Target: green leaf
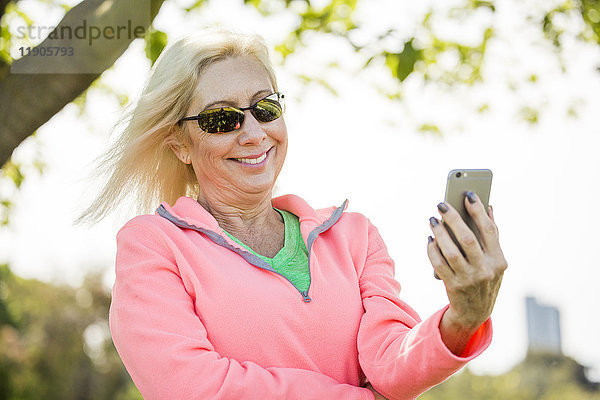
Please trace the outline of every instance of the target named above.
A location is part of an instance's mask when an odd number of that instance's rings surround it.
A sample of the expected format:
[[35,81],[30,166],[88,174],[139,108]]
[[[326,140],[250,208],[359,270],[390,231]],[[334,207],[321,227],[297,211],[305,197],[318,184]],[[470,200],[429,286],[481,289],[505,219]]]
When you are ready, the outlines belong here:
[[42,161],[37,159],[35,160],[34,160],[32,164],[39,174],[43,174],[44,171],[46,167],[46,164]]
[[416,62],[422,59],[422,50],[413,47],[413,37],[409,41],[405,42],[403,51],[400,53],[385,53],[386,60],[386,64],[390,69],[393,75],[402,82],[413,72]]
[[87,98],[89,87],[87,89],[83,91],[80,95],[75,98],[72,102],[75,106],[77,106],[80,117],[83,114],[85,110],[85,106]]
[[280,45],[275,46],[275,50],[282,55],[284,59],[289,55],[294,52],[296,48],[300,43],[300,39],[299,37],[300,33],[297,29],[297,31],[291,32],[286,38],[283,43],[279,44]]
[[433,124],[422,124],[418,129],[419,132],[433,134],[437,136],[442,136],[442,135],[441,131],[437,125]]
[[525,121],[532,125],[534,125],[538,123],[539,119],[539,111],[532,107],[528,106],[523,106],[519,112],[520,117]]
[[586,23],[587,27],[586,31],[587,35],[586,36],[600,45],[600,1],[596,0],[582,0],[580,4],[580,11],[584,21]]
[[11,179],[17,188],[21,188],[20,187],[24,179],[24,176],[21,170],[21,164],[15,163],[10,159],[2,168],[2,174]]
[[167,44],[168,39],[166,33],[158,30],[150,29],[144,38],[145,42],[145,52],[147,57],[153,65]]
[[205,0],[199,0],[194,3],[194,4],[190,6],[185,8],[184,10],[187,12],[189,12],[193,10],[202,6],[205,2]]
[[331,86],[327,80],[317,77],[313,77],[303,74],[301,74],[295,75],[306,84],[311,83],[315,83],[320,85],[327,90],[332,94],[335,96],[338,96],[338,93],[333,86]]
[[10,222],[10,211],[12,210],[13,204],[10,200],[4,199],[3,198],[0,202],[0,226],[7,226]]
[[487,8],[491,10],[493,12],[495,12],[495,6],[492,1],[491,1],[490,1],[470,0],[470,7],[474,9],[481,8]]

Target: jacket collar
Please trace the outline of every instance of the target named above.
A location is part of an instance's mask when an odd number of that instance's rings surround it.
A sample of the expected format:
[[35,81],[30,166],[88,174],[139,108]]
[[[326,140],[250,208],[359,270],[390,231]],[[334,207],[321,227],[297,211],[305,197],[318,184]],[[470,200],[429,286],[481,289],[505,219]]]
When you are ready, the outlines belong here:
[[[215,219],[196,201],[188,197],[180,197],[172,208],[166,203],[162,203],[157,210],[157,214],[183,229],[190,229],[202,233],[215,243],[238,254],[251,264],[259,268],[278,273],[270,264],[254,254],[242,248],[227,236],[222,234],[222,230]],[[348,199],[339,207],[316,211],[303,200],[297,196],[287,195],[272,199],[273,207],[289,211],[299,216],[301,233],[308,250],[309,271],[312,247],[318,236],[333,226],[341,217],[343,212],[347,205]],[[311,301],[307,291],[301,292],[303,301],[307,302]]]
[[215,231],[219,231],[219,225],[215,218],[207,211],[195,200],[190,197],[184,196],[180,196],[172,207],[164,201],[157,210],[157,214],[163,216],[165,210],[170,216],[186,223],[186,224]]
[[[347,208],[348,200],[343,203],[341,207],[333,207],[317,210],[313,209],[306,201],[296,195],[288,194],[271,199],[273,207],[291,212],[299,217],[301,223],[305,222],[313,226],[321,225],[333,218],[332,224],[336,222],[342,212]],[[173,217],[190,225],[207,229],[217,232],[221,230],[215,218],[208,212],[195,200],[189,197],[181,196],[172,207],[164,201],[156,212],[160,215],[165,211]]]

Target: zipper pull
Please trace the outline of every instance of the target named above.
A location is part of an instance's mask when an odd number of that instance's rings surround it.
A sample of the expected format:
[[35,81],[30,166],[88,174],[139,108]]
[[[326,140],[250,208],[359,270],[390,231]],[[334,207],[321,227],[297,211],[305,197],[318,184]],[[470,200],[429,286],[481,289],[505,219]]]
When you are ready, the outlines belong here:
[[307,303],[311,301],[311,299],[308,295],[308,291],[302,291],[304,292],[300,292],[303,298],[303,300],[306,304]]

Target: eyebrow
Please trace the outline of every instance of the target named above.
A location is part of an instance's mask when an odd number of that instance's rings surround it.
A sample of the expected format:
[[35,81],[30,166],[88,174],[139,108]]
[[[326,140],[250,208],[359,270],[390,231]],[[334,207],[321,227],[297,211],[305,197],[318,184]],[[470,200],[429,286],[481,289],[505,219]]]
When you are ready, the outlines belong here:
[[[236,102],[231,100],[217,100],[206,105],[200,112],[202,112],[218,104],[222,104],[226,106],[236,106]],[[272,89],[262,89],[264,90],[260,90],[254,94],[251,98],[251,104],[253,104],[255,100],[261,98],[263,95],[272,93]]]

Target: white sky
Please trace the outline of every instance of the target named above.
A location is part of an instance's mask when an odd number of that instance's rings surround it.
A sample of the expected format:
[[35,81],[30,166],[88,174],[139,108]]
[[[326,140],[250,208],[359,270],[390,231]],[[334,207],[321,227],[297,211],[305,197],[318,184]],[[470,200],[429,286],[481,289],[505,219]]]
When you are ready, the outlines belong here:
[[[485,84],[469,91],[458,87],[448,90],[423,85],[418,79],[408,79],[402,89],[406,100],[401,103],[386,100],[377,90],[394,88],[396,83],[380,65],[360,72],[361,63],[342,41],[317,37],[303,50],[291,56],[284,68],[278,67],[280,89],[287,94],[286,121],[290,138],[288,158],[278,184],[278,193],[298,193],[316,207],[338,205],[346,198],[350,198],[350,210],[365,213],[379,228],[396,263],[404,297],[424,318],[447,303],[443,284],[432,278],[432,270],[425,252],[429,216],[437,215],[436,204],[443,199],[446,173],[453,168],[490,168],[495,172],[491,198],[509,266],[493,316],[495,335],[492,347],[470,365],[478,373],[501,373],[523,358],[527,347],[524,297],[531,295],[560,309],[564,352],[600,373],[600,324],[595,316],[600,300],[598,288],[600,269],[593,250],[598,234],[594,200],[600,198],[597,185],[599,136],[596,110],[600,109],[600,74],[594,68],[600,64],[598,47],[568,42],[564,58],[568,73],[561,73],[557,57],[526,20],[517,2],[509,1],[498,7],[495,23],[497,37],[489,46],[485,71]],[[77,283],[84,273],[96,269],[107,270],[107,286],[113,283],[114,236],[123,221],[106,221],[93,228],[74,228],[71,223],[95,187],[83,181],[89,172],[89,162],[105,148],[108,132],[120,112],[114,98],[90,91],[87,115],[82,119],[72,104],[39,129],[37,139],[26,141],[15,153],[15,160],[26,160],[38,151],[48,166],[42,177],[31,171],[17,197],[11,225],[0,232],[0,262],[7,262],[21,276]],[[265,19],[236,0],[213,1],[199,13],[185,17],[170,3],[165,3],[154,25],[174,36],[217,22],[225,27],[262,34],[272,45],[281,41],[294,19],[292,15]],[[364,40],[387,25],[413,32],[425,9],[440,2],[395,2],[391,0],[362,1],[358,16],[364,27],[357,40]],[[143,55],[143,43],[137,41],[104,77],[105,82],[133,97],[140,91],[149,66]],[[479,41],[479,27],[487,21],[486,15],[457,26],[440,23],[435,30],[449,38]],[[292,76],[296,71],[326,79],[340,94],[336,97],[317,84],[301,85]],[[541,122],[534,127],[518,120],[518,109],[527,104],[541,109]],[[442,138],[416,132],[421,123],[435,123],[445,132]],[[342,70],[327,70],[324,66],[334,61],[344,66]],[[567,117],[567,109],[575,104],[579,118]],[[538,84],[528,84],[525,79],[532,74],[539,76]],[[490,110],[478,115],[475,111],[485,101]]]

